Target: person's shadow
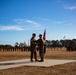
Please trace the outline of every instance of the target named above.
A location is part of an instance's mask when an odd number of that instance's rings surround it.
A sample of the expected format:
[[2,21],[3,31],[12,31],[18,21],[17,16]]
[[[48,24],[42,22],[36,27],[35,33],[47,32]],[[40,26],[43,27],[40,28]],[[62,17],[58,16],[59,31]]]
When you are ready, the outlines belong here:
[[13,61],[10,62],[0,63],[0,66],[4,66],[11,65],[20,64],[24,64],[33,63],[29,61],[18,62],[20,61],[16,62],[11,62]]

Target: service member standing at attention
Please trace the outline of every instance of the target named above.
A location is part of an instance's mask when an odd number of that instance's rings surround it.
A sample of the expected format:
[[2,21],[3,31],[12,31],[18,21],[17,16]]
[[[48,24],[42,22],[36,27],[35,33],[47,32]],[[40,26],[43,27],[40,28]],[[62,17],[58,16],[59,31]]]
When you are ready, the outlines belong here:
[[41,60],[38,62],[44,62],[44,48],[43,50],[44,46],[44,43],[42,37],[42,33],[41,35],[40,33],[39,38],[37,41],[38,43],[39,53]]
[[30,58],[32,63],[33,61],[33,56],[35,60],[35,61],[39,61],[37,60],[36,47],[36,39],[35,41],[36,34],[34,33],[33,32],[32,37],[30,40],[30,45],[31,57]]

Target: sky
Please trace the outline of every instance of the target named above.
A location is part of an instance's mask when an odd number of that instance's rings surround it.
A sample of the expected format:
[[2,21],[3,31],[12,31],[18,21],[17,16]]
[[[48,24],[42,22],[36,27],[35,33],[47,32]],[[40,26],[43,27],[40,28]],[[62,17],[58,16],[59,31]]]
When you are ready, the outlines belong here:
[[40,38],[37,36],[40,34],[44,35],[43,34],[45,29],[46,29],[46,39],[49,40],[59,40],[63,39],[64,35],[65,37],[65,39],[76,39],[76,0],[0,0],[0,44],[5,44],[3,45],[8,44],[15,45],[16,42],[20,43],[22,42],[26,42],[27,45],[32,35],[32,33],[36,33],[36,39]]

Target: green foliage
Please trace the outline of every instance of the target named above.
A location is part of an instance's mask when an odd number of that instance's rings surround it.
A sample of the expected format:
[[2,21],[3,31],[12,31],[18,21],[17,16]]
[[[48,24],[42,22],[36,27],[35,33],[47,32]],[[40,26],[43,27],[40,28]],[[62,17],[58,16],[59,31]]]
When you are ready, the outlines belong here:
[[67,39],[63,40],[46,40],[46,45],[48,46],[49,45],[55,47],[60,47],[62,46],[65,47],[63,46],[68,47],[66,46],[76,47],[76,39],[68,40],[70,39]]

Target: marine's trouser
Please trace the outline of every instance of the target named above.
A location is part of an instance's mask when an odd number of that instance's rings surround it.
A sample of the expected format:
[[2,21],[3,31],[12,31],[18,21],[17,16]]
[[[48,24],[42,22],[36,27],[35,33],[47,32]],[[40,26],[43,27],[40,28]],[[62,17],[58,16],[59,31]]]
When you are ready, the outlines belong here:
[[39,53],[41,60],[44,60],[44,50],[43,49],[39,49]]
[[36,51],[32,50],[31,49],[31,54],[30,58],[32,61],[34,56],[35,61],[37,59],[37,55]]

